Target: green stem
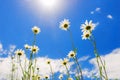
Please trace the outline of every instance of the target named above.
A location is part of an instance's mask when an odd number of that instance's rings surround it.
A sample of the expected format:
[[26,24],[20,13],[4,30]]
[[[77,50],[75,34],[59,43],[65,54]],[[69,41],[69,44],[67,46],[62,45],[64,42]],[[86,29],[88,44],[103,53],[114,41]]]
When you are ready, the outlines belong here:
[[[72,33],[69,28],[68,30],[70,34],[70,37],[72,45],[73,51],[76,53],[77,52],[75,46],[74,47],[74,42],[73,38]],[[78,62],[77,57],[75,57],[75,61],[77,65],[77,66],[79,69],[81,76],[81,80],[85,80],[83,79],[82,70],[79,63]],[[78,73],[78,75],[79,75],[79,74]]]
[[[80,80],[79,71],[78,64],[77,67],[77,75],[78,73],[77,79]],[[73,58],[75,64],[77,64],[76,60],[77,59]]]
[[20,58],[20,56],[18,56],[19,58],[19,64],[23,74],[23,80],[24,78],[25,74],[24,76],[24,70],[21,63]]
[[[31,75],[31,71],[33,63],[33,52],[31,50],[30,57],[28,70],[29,76],[29,80],[30,80]],[[36,43],[36,34],[34,34],[34,39],[32,45],[33,47]]]
[[49,64],[52,75],[52,80],[54,80],[54,75],[51,64]]
[[81,79],[79,80],[84,80],[83,77],[82,70],[78,61],[77,57],[75,55],[75,59],[77,66],[78,64],[78,68],[79,70],[81,75]]
[[35,62],[34,66],[33,73],[34,74],[36,67],[37,59],[36,58],[36,54],[34,54],[34,58]]
[[67,71],[67,80],[68,80],[68,79],[70,76],[69,71],[66,65],[65,66],[65,67]]
[[11,76],[11,80],[13,80],[14,70],[13,58],[11,55],[12,63],[12,71],[11,69],[12,73]]
[[71,33],[70,29],[68,29],[70,36],[70,38],[72,45],[73,50],[76,50],[74,44],[73,36],[72,35],[72,31]]

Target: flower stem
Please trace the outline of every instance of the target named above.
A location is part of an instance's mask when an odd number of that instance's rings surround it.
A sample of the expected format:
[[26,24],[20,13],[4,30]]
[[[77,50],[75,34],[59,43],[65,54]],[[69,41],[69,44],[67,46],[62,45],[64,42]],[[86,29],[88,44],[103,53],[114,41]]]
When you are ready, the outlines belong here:
[[[29,65],[28,70],[29,78],[30,80],[32,68],[33,62],[33,52],[31,50],[30,57]],[[32,45],[33,47],[36,43],[36,34],[34,34],[34,39]]]
[[[85,80],[83,78],[82,70],[79,63],[78,62],[77,57],[74,58],[74,59],[77,65],[77,69],[79,70],[76,71],[80,71],[81,76],[81,80]],[[77,52],[75,46],[74,47],[74,42],[72,34],[73,33],[69,30],[71,29],[68,29],[70,36],[71,41],[73,50],[75,53]],[[79,75],[79,72],[78,73]],[[80,79],[79,78],[79,80],[80,80]]]
[[51,64],[49,64],[52,75],[52,80],[54,80],[54,75]]
[[21,63],[20,58],[20,56],[18,56],[19,58],[19,64],[22,71],[23,76],[23,80],[25,76],[24,74],[24,70]]
[[65,65],[66,71],[67,69],[67,80],[68,80],[68,79],[70,76],[69,69],[68,71],[67,65]]
[[[102,60],[99,54],[96,46],[96,42],[93,36],[91,36],[90,41],[92,42],[94,49],[94,53],[96,57],[97,62],[99,69],[100,79],[102,80],[102,77],[106,79],[104,80],[108,80],[108,78],[106,70],[105,65]],[[103,74],[102,69],[103,69],[105,76]],[[102,66],[100,66],[100,63],[101,63]],[[100,61],[100,62],[99,62],[99,61]]]

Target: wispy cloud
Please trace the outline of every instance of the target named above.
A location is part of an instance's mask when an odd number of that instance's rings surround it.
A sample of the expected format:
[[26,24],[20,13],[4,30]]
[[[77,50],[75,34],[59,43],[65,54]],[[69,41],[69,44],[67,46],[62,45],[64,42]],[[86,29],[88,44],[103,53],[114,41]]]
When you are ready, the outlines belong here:
[[79,62],[88,60],[90,57],[91,56],[84,56],[78,59]]
[[109,14],[107,16],[108,19],[113,19],[113,16]]
[[3,55],[9,55],[14,52],[14,51],[16,47],[16,45],[14,45],[10,44],[8,48],[9,49],[5,49],[4,50],[3,45],[4,44],[0,43],[0,53],[1,57]]
[[89,13],[93,14],[97,12],[100,12],[101,10],[101,8],[97,7],[97,8]]
[[101,10],[102,9],[98,7],[94,10],[97,12]]
[[3,50],[3,46],[0,42],[0,54]]

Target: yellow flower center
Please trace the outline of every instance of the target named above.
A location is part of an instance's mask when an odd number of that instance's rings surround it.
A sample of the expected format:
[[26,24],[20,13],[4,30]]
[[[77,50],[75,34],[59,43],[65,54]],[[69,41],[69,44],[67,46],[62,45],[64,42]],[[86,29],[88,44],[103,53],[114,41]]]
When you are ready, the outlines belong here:
[[64,28],[67,28],[68,26],[68,24],[64,24]]
[[84,36],[88,38],[88,37],[91,35],[87,34]]
[[40,79],[40,77],[37,78]]
[[34,49],[32,49],[33,52],[37,52],[36,51],[35,47]]
[[48,79],[47,75],[45,78]]
[[18,55],[21,56],[23,54],[19,52]]
[[91,26],[86,26],[86,30],[90,30],[91,28]]
[[69,55],[72,57],[74,57],[74,54]]
[[63,65],[66,65],[67,63],[68,62],[63,62]]
[[39,68],[36,69],[39,70]]
[[39,30],[34,30],[35,33],[39,32],[37,31]]

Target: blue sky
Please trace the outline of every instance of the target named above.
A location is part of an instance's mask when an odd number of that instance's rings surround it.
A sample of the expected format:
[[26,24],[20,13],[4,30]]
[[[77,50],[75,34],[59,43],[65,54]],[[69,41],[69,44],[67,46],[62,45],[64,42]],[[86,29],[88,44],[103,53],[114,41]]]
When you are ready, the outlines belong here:
[[[115,49],[120,47],[120,39],[119,35],[120,31],[120,23],[119,25],[120,19],[120,15],[119,17],[120,12],[119,5],[120,1],[118,0],[112,1],[114,0],[67,0],[63,1],[64,5],[63,7],[61,3],[58,9],[57,8],[52,11],[47,11],[43,6],[43,10],[42,11],[40,7],[36,7],[35,4],[31,4],[29,0],[0,0],[0,43],[2,44],[4,49],[8,49],[10,44],[12,44],[16,45],[16,48],[23,48],[24,44],[29,43],[27,44],[31,44],[33,40],[33,35],[31,31],[31,28],[35,25],[40,27],[41,28],[41,32],[37,37],[37,43],[40,49],[38,56],[45,57],[43,56],[47,56],[50,58],[55,59],[64,58],[72,48],[68,32],[64,31],[59,28],[59,22],[63,20],[65,18],[70,20],[70,28],[73,34],[73,37],[76,48],[78,48],[78,57],[86,56],[90,56],[90,58],[94,58],[93,50],[93,46],[91,44],[88,40],[82,40],[81,37],[82,34],[80,29],[80,25],[86,21],[84,20],[93,20],[94,23],[99,23],[98,25],[93,32],[94,35],[96,40],[98,49],[101,55],[106,55]],[[84,64],[88,62],[86,60],[84,63],[81,63],[83,67],[92,66],[88,64]],[[1,57],[6,57],[6,55],[2,55]],[[110,15],[109,16],[109,17],[106,16]]]

